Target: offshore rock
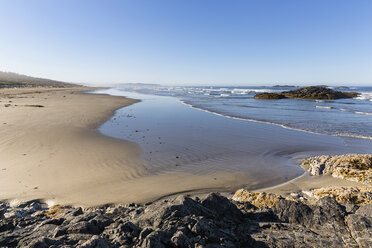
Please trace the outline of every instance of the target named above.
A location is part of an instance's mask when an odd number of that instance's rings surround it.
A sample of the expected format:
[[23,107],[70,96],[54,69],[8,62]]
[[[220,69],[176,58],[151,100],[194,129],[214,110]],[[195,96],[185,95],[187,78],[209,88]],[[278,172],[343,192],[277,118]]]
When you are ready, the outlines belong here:
[[268,92],[257,94],[253,98],[260,99],[284,99],[288,98],[309,99],[332,99],[353,98],[359,95],[357,92],[345,92],[337,91],[321,86],[312,86],[308,87],[305,87],[289,91],[285,91],[280,93],[266,93]]

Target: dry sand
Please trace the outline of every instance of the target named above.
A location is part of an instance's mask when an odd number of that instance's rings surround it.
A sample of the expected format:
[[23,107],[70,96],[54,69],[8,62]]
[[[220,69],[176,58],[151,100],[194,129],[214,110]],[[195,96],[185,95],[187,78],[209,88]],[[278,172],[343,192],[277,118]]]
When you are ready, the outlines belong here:
[[[149,175],[141,164],[141,148],[133,143],[104,136],[95,129],[114,114],[115,110],[136,102],[136,100],[119,97],[104,95],[82,94],[88,88],[62,89],[47,89],[33,88],[31,89],[0,89],[0,200],[21,201],[36,199],[42,199],[53,204],[66,204],[88,206],[113,203],[146,202],[174,193],[199,190],[206,191],[210,188],[224,190],[233,190],[236,181],[248,181],[253,179],[243,175],[236,174],[225,174],[195,175],[184,173],[167,173],[160,175]],[[41,105],[44,107],[30,106],[32,105]]]

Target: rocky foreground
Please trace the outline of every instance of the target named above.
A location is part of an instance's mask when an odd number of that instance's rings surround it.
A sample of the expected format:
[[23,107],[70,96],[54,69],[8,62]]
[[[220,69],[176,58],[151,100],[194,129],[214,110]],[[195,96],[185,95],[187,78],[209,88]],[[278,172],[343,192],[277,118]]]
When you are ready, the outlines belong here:
[[[357,205],[349,203],[342,205],[330,197],[321,198],[314,204],[308,204],[272,195],[271,200],[255,192],[250,198],[239,199],[239,194],[234,195],[234,200],[213,193],[200,198],[196,197],[179,196],[142,205],[132,204],[115,207],[105,207],[84,209],[77,207],[69,207],[55,206],[49,208],[36,201],[16,207],[11,207],[3,202],[0,206],[1,211],[0,228],[0,247],[371,247],[372,241],[372,205]],[[244,196],[244,191],[240,191],[240,196]]]
[[348,92],[336,91],[326,87],[318,86],[312,86],[308,87],[305,87],[293,90],[276,93],[270,93],[266,92],[254,95],[254,98],[259,99],[285,99],[289,98],[306,99],[327,99],[331,100],[332,99],[353,98],[359,95],[357,92]]
[[371,183],[372,155],[347,154],[340,156],[322,156],[305,159],[301,165],[313,175],[321,175],[326,174],[363,183],[366,186],[352,187],[328,187],[296,192],[286,196],[262,192],[251,192],[241,188],[230,199],[214,193],[201,197],[176,196],[146,204],[130,204],[122,206],[111,206],[83,209],[79,207],[55,206],[48,207],[40,202],[34,201],[16,206],[11,206],[6,203],[0,203],[0,247],[31,247],[35,248],[52,247],[202,247],[372,247],[372,190]]

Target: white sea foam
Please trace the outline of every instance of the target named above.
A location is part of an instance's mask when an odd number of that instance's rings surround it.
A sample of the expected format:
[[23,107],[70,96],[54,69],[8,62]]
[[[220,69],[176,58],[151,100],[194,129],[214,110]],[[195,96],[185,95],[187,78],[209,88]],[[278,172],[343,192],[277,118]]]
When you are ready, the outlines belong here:
[[329,106],[318,106],[317,104],[316,108],[325,109],[333,109],[333,107]]
[[178,100],[182,103],[192,108],[216,115],[228,118],[247,121],[255,122],[269,124],[279,126],[283,128],[298,131],[320,135],[327,135],[334,136],[351,138],[366,139],[372,140],[372,136],[367,136],[351,134],[346,133],[332,134],[328,134],[297,128],[291,127],[283,124],[272,122],[264,120],[259,120],[251,118],[247,118],[232,116],[205,109],[198,107],[195,106],[182,100]]
[[359,111],[355,111],[353,112],[357,114],[368,115],[372,115],[372,113]]
[[372,92],[362,92],[360,96],[355,99],[358,99],[363,100],[367,100],[372,101]]

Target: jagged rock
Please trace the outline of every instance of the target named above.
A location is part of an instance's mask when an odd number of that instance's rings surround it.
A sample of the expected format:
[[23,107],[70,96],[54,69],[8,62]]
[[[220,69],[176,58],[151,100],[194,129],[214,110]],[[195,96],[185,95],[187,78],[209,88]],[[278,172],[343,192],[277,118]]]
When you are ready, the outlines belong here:
[[[355,213],[355,212],[358,208],[358,205],[348,202],[346,202],[343,204],[345,207],[345,209],[348,214]],[[338,202],[340,203],[339,200]]]
[[266,93],[268,92],[257,94],[253,98],[262,99],[282,99],[288,98],[311,99],[333,99],[352,98],[356,97],[360,94],[356,92],[346,92],[336,91],[326,87],[318,86],[312,86],[308,87],[305,87],[293,90],[281,92],[282,93]]
[[93,224],[89,222],[85,221],[83,221],[81,222],[75,223],[69,226],[68,227],[66,231],[68,233],[73,234],[71,233],[80,234],[97,234],[99,233],[99,229]]
[[125,223],[120,225],[119,228],[121,231],[127,234],[127,236],[133,237],[137,237],[140,233],[141,232],[141,228],[137,226],[131,222],[127,222]]
[[238,189],[235,193],[232,199],[236,201],[245,202],[249,202],[255,206],[259,208],[263,207],[267,207],[271,208],[277,206],[277,205],[282,197],[278,195],[270,193],[262,192],[254,192],[243,189]]
[[115,247],[109,243],[104,239],[99,237],[100,236],[95,235],[89,240],[78,246],[76,247],[79,248],[110,248]]
[[143,240],[144,239],[148,236],[147,235],[151,233],[152,231],[153,233],[153,229],[151,227],[148,227],[144,228],[141,232],[139,236],[139,239]]
[[[0,218],[0,247],[180,247],[315,247],[368,247],[371,241],[371,205],[360,206],[356,205],[348,207],[348,211],[329,196],[318,200],[314,204],[304,201],[289,200],[275,195],[253,194],[246,198],[239,200],[247,200],[251,199],[253,203],[259,198],[262,204],[257,207],[252,207],[251,203],[232,201],[218,194],[209,194],[201,199],[183,196],[173,197],[144,205],[134,204],[123,207],[87,209],[83,210],[78,208],[58,206],[58,208],[39,210],[43,215],[15,216],[11,218]],[[13,212],[15,208],[7,206],[7,212]],[[17,212],[23,209],[17,207]],[[277,199],[274,205],[273,199]]]
[[301,162],[302,167],[309,171],[313,175],[317,175],[328,174],[334,177],[354,181],[361,182],[367,185],[372,186],[372,154],[345,154],[347,155],[333,156],[318,156],[305,159]]
[[53,238],[57,238],[58,237],[66,234],[66,232],[67,228],[65,227],[56,227],[53,232],[52,236]]
[[201,204],[208,209],[212,211],[219,216],[221,216],[231,218],[238,218],[238,219],[242,217],[242,213],[238,209],[232,202],[225,197],[223,197],[219,194],[211,193],[204,199],[202,199]]
[[155,231],[151,233],[143,240],[141,247],[144,248],[163,248],[165,247],[162,241],[165,239],[165,233],[162,231]]
[[359,207],[356,211],[355,213],[362,216],[371,217],[372,215],[372,204],[367,204],[369,205],[364,205]]
[[182,248],[191,246],[191,243],[188,237],[181,231],[177,231],[172,237],[171,240],[174,246]]
[[351,214],[346,217],[346,222],[351,234],[356,241],[360,247],[371,247],[372,241],[372,206],[370,203],[369,205],[365,205],[360,207],[355,213],[356,214]]
[[311,208],[308,206],[300,202],[296,202],[283,199],[280,199],[277,205],[273,210],[276,215],[277,215],[278,219],[284,222],[299,224],[306,226],[310,224],[311,224],[312,216],[313,213]]
[[13,224],[14,223],[10,223],[4,222],[1,220],[0,221],[0,233],[3,232],[9,231],[15,228]]
[[366,187],[330,187],[315,189],[311,190],[311,195],[317,199],[327,196],[334,198],[338,203],[343,204],[347,203],[361,205],[368,204],[372,204],[372,187],[364,186]]
[[40,238],[38,238],[31,241],[29,244],[25,243],[22,241],[18,243],[18,246],[22,247],[35,248],[47,248],[51,246],[59,243],[58,241],[54,240],[44,237]]

